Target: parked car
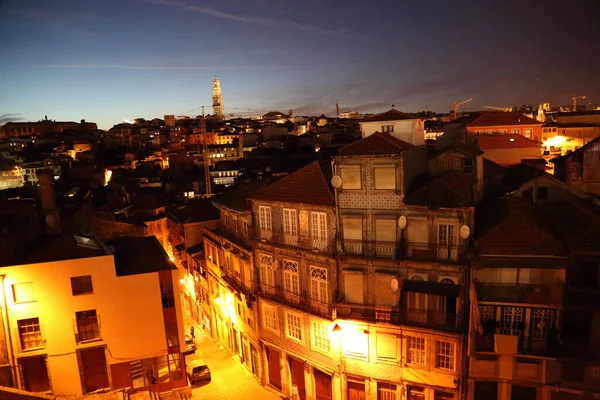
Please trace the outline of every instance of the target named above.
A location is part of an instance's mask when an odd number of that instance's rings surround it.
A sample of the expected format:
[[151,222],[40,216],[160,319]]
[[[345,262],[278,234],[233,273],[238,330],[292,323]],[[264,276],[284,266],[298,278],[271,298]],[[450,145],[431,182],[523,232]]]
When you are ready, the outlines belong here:
[[193,360],[187,361],[186,366],[186,372],[191,385],[192,384],[204,381],[211,381],[211,374],[209,368],[203,360],[196,359],[198,360]]
[[185,346],[186,346],[184,354],[191,354],[196,352],[197,348],[195,341],[189,336],[187,334],[185,337]]

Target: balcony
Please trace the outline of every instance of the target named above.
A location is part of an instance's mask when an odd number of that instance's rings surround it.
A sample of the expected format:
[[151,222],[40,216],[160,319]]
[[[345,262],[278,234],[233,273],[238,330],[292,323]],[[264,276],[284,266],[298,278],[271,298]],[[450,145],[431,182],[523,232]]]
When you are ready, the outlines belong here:
[[[476,335],[475,346],[475,350],[479,352],[492,352],[501,353],[520,354],[542,356],[547,356],[556,355],[559,350],[557,340],[551,337],[542,338],[526,337],[522,335],[518,336],[507,335],[501,334],[485,333],[482,335]],[[512,350],[508,351],[507,348],[514,346]]]
[[388,323],[396,325],[408,325],[454,332],[459,331],[463,328],[462,314],[457,314],[445,313],[426,310],[406,309],[401,309],[396,307],[343,303],[336,304],[337,317],[340,318],[356,319],[366,321],[380,323]]
[[476,282],[478,296],[480,301],[491,301],[498,302],[519,303],[542,304],[549,305],[562,305],[563,302],[564,284],[514,284],[492,283]]
[[358,240],[342,239],[344,253],[350,255],[358,255],[370,257],[376,257],[391,258],[395,256],[396,259],[410,259],[432,261],[430,260],[456,262],[464,260],[465,254],[464,246],[444,246],[430,243],[400,242]]
[[355,240],[347,239],[343,239],[343,245],[344,253],[347,254],[373,257],[371,256],[391,258],[397,245],[397,242],[377,241]]
[[313,238],[309,236],[301,235],[294,235],[282,232],[283,231],[272,231],[258,230],[259,229],[252,231],[252,237],[262,241],[266,241],[283,245],[327,252],[332,252],[333,248],[329,240],[321,240]]
[[311,299],[305,293],[301,294],[296,294],[284,291],[280,286],[272,286],[264,284],[257,284],[258,288],[260,292],[260,296],[264,298],[282,303],[302,310],[320,315],[326,318],[332,318],[332,308],[330,304]]

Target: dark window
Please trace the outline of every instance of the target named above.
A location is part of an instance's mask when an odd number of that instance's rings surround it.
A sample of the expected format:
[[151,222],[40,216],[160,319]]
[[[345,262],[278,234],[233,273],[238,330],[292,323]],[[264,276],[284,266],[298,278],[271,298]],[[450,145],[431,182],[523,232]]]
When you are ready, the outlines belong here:
[[541,186],[537,188],[537,200],[546,200],[548,197],[548,187],[544,186]]
[[537,396],[537,388],[533,387],[524,386],[518,385],[512,385],[511,394],[511,400],[536,400]]
[[85,310],[87,311],[76,312],[76,341],[78,342],[96,339],[100,338],[99,318],[97,315],[96,310]]
[[172,283],[162,283],[161,286],[161,294],[162,304],[163,308],[171,308],[175,307],[175,301],[173,287]]
[[584,382],[584,370],[585,364],[576,362],[563,362],[561,370],[561,380],[568,382]]
[[71,277],[71,281],[72,293],[73,295],[77,295],[89,293],[93,293],[92,278],[90,274],[85,276]]
[[25,350],[45,347],[44,346],[40,326],[39,319],[37,318],[29,318],[31,319],[19,320],[18,323],[18,328],[21,346],[21,350]]
[[498,382],[490,382],[476,381],[474,389],[474,400],[498,400]]
[[473,159],[463,159],[462,162],[463,163],[462,167],[463,173],[472,173],[473,171]]

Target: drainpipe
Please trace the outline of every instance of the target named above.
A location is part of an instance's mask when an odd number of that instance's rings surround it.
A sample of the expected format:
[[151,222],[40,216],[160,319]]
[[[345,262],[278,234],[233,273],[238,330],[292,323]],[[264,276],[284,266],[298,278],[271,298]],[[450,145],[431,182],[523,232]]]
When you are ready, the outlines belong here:
[[6,347],[9,353],[9,360],[11,372],[11,377],[14,387],[18,388],[18,384],[15,370],[16,366],[13,348],[12,345],[12,341],[7,303],[6,294],[4,287],[5,274],[0,274],[0,281],[2,293],[2,304],[4,312],[2,316],[4,324],[4,335],[7,340],[6,343]]

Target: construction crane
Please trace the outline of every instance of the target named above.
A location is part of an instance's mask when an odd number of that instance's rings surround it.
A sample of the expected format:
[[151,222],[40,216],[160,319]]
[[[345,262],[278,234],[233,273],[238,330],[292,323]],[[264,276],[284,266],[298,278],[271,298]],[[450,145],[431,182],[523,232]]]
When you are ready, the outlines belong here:
[[575,96],[570,99],[573,101],[573,107],[572,111],[574,112],[577,111],[577,99],[585,99],[588,97],[585,95],[581,96]]
[[204,112],[204,106],[202,106],[201,122],[202,144],[202,148],[204,169],[206,192],[207,197],[212,195],[211,187],[211,181],[209,172],[210,160],[208,149],[206,142],[207,141],[206,132],[206,120]]
[[450,121],[451,121],[457,118],[457,113],[458,107],[471,101],[472,101],[472,98],[469,98],[469,99],[456,103],[453,104],[450,113]]
[[485,109],[500,111],[507,112],[512,112],[514,108],[510,107],[506,107],[488,106],[484,106]]

